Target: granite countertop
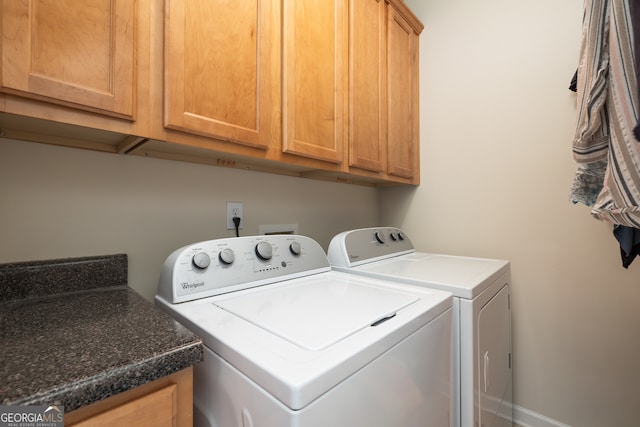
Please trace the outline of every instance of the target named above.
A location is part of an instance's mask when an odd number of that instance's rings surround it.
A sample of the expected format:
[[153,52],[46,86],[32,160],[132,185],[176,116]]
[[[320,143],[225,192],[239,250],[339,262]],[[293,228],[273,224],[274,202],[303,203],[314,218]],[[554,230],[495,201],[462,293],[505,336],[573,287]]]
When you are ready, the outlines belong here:
[[127,255],[104,256],[7,264],[0,265],[0,405],[63,405],[66,413],[186,368],[202,361],[203,353],[202,340],[127,286]]

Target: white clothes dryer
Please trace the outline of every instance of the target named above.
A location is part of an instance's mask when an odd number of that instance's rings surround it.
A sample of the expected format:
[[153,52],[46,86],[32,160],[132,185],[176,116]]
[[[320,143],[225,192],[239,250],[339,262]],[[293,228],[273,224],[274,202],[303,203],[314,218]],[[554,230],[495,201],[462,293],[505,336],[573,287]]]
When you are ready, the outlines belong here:
[[201,337],[205,346],[204,361],[194,367],[194,425],[213,427],[342,427],[373,426],[413,427],[418,426],[451,427],[453,420],[451,348],[452,312],[452,294],[445,291],[431,290],[333,271],[322,248],[312,239],[296,235],[272,235],[221,239],[195,243],[174,251],[164,263],[155,300],[158,306]]
[[355,229],[338,234],[331,240],[328,250],[328,257],[333,270],[374,278],[452,292],[454,296],[453,313],[453,348],[455,425],[465,427],[512,427],[512,367],[510,285],[510,262],[503,260],[474,258],[417,252],[406,233],[397,228],[389,227]]

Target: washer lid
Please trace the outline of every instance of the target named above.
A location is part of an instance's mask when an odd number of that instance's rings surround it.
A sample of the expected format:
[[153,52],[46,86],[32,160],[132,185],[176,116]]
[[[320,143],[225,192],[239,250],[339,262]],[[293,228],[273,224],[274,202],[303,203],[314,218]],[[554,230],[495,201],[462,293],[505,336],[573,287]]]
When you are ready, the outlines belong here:
[[[303,408],[358,371],[441,316],[451,317],[452,297],[450,293],[334,271],[319,273],[245,290],[174,304],[156,296],[156,303],[201,337],[206,347],[221,357],[293,411]],[[437,329],[445,327],[449,331],[449,323],[437,323]],[[387,321],[375,322],[395,313]]]
[[311,351],[320,351],[377,322],[392,317],[400,310],[418,301],[417,297],[408,294],[361,284],[310,278],[307,283],[266,289],[259,293],[235,295],[214,302],[215,305],[303,349]]

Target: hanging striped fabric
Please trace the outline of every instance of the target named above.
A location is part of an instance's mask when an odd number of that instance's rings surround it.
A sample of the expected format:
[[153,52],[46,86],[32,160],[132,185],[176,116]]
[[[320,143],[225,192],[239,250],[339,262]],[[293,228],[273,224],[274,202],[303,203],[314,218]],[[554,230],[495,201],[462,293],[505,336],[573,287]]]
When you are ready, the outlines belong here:
[[[582,164],[576,177],[589,165],[606,162],[602,186],[593,205],[592,214],[595,218],[616,224],[640,228],[640,144],[632,133],[638,121],[639,101],[634,55],[633,28],[629,2],[638,0],[585,0],[585,9],[583,35],[578,72],[577,98],[578,102],[577,123],[573,147],[574,160]],[[580,185],[575,182],[571,193],[578,193]]]

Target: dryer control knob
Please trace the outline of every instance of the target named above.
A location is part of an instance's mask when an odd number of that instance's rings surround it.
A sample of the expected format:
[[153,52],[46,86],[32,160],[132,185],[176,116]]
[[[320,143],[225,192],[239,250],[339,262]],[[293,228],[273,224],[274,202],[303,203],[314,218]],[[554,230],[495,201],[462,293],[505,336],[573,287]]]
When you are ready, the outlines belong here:
[[297,256],[301,254],[302,249],[300,243],[298,242],[292,242],[289,247],[290,251],[292,254]]
[[198,269],[206,269],[210,264],[210,259],[209,255],[204,252],[200,252],[195,254],[192,258],[192,262],[194,266]]
[[233,250],[229,248],[224,248],[219,254],[218,258],[219,258],[220,262],[226,265],[229,265],[233,263],[235,259],[235,255]]
[[392,232],[391,234],[390,232],[390,236],[393,241],[397,241],[399,239],[396,236],[396,234]]
[[385,243],[385,240],[381,232],[375,232],[374,236],[375,236],[376,241],[382,244]]
[[403,233],[399,232],[398,235],[398,239],[402,241],[404,240],[404,236]]
[[255,252],[258,257],[263,260],[267,260],[271,259],[273,254],[273,250],[271,244],[265,241],[262,241],[257,244],[255,248]]

